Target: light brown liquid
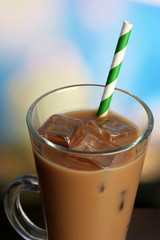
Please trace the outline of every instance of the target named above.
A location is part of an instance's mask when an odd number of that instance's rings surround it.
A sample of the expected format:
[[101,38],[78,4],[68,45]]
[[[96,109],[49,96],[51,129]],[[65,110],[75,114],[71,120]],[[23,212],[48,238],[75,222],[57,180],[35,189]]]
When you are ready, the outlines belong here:
[[[34,147],[34,152],[38,176],[40,184],[40,190],[45,211],[49,240],[122,240],[126,239],[126,235],[131,215],[139,180],[144,158],[144,151],[141,146],[137,149],[128,150],[124,153],[121,153],[121,161],[111,167],[101,168],[92,162],[86,160],[86,156],[82,154],[77,155],[72,153],[56,150],[48,146],[42,144]],[[90,119],[95,119],[95,112],[92,111],[83,113],[81,112],[70,113],[66,115],[80,118],[87,122]],[[101,159],[102,156],[98,155],[97,158]],[[120,119],[125,123],[126,123],[126,120]],[[135,135],[133,140],[139,136]]]

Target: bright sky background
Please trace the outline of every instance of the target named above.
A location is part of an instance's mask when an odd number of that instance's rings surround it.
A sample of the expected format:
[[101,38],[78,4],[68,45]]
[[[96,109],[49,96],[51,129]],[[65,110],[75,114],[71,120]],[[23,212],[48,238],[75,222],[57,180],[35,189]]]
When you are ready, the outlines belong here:
[[155,123],[154,138],[159,139],[158,131],[160,132],[159,122],[160,84],[159,78],[160,74],[160,35],[159,31],[160,17],[160,1],[156,0],[143,0],[139,1],[123,0],[99,0],[79,0],[75,1],[71,0],[44,0],[24,1],[16,0],[12,1],[8,0],[0,0],[0,99],[1,121],[0,130],[2,135],[1,144],[11,142],[14,136],[15,140],[21,139],[26,136],[26,125],[25,120],[26,112],[31,103],[41,94],[54,88],[70,84],[81,83],[96,83],[105,84],[107,76],[121,28],[123,20],[127,20],[133,23],[133,28],[117,84],[117,86],[133,93],[147,102],[153,111],[155,116]]

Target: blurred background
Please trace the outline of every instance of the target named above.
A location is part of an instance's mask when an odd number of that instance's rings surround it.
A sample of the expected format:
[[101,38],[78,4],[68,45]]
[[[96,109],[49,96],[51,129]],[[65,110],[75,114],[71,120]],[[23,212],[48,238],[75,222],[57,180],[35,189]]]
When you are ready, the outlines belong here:
[[[124,89],[136,95],[147,103],[153,112],[155,120],[155,124],[148,151],[137,196],[135,205],[138,207],[160,207],[160,121],[160,83],[159,79],[160,73],[160,33],[159,29],[160,19],[160,0],[98,0],[75,0],[36,0],[32,1],[24,0],[0,0],[0,120],[0,201],[2,204],[4,193],[9,183],[21,174],[30,173],[35,173],[35,168],[25,119],[27,110],[33,101],[42,94],[52,89],[72,84],[83,83],[88,83],[105,84],[123,21],[126,20],[133,23],[133,27],[128,46],[116,86]],[[32,204],[28,197],[27,204]]]

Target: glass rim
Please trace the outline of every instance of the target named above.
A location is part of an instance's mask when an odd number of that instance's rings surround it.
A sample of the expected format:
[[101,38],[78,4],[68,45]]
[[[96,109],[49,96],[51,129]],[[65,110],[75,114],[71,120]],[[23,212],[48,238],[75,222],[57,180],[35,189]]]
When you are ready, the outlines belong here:
[[68,88],[79,87],[100,87],[104,88],[105,86],[106,85],[94,84],[78,84],[76,85],[70,85],[48,91],[48,92],[42,95],[33,102],[29,108],[27,112],[26,119],[26,121],[29,131],[42,142],[46,144],[54,149],[68,153],[85,155],[110,155],[128,150],[132,148],[145,139],[149,136],[153,128],[154,121],[152,112],[151,111],[147,104],[143,102],[140,98],[136,97],[135,95],[128,92],[119,88],[115,88],[114,92],[115,91],[117,91],[123,93],[136,100],[144,109],[145,110],[148,117],[148,123],[145,131],[140,135],[141,136],[131,143],[122,147],[117,148],[110,150],[99,151],[93,152],[82,151],[70,149],[53,143],[41,136],[38,132],[34,127],[31,122],[32,114],[35,108],[40,101],[49,95],[55,92],[57,92]]

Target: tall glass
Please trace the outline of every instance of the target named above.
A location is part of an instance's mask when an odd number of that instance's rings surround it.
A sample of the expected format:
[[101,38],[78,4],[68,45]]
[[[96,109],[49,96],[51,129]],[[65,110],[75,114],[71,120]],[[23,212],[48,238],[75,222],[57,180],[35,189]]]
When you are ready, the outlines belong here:
[[[85,152],[68,149],[52,143],[38,134],[38,129],[52,114],[68,112],[78,110],[98,109],[102,94],[104,90],[104,86],[98,85],[74,85],[54,90],[38,98],[30,107],[27,114],[27,123],[34,155],[37,172],[37,176],[29,175],[25,175],[21,176],[11,183],[6,194],[4,202],[5,210],[9,220],[13,227],[26,239],[71,240],[125,240],[132,212],[136,194],[141,174],[149,137],[153,127],[153,117],[151,111],[145,103],[136,97],[125,91],[118,89],[115,90],[111,103],[110,110],[126,118],[138,127],[140,134],[139,138],[133,142],[123,147],[109,151],[93,152]],[[43,208],[46,229],[42,229],[38,227],[30,221],[23,211],[20,201],[20,191],[28,190],[40,192]],[[108,167],[100,170],[93,170],[88,171],[68,168],[69,167],[62,165],[66,158],[71,160],[78,159],[88,159],[93,158],[99,161],[106,159],[112,159],[118,156],[132,158],[132,162],[126,159],[126,163],[122,166],[111,168]],[[135,154],[127,154],[131,152]]]

